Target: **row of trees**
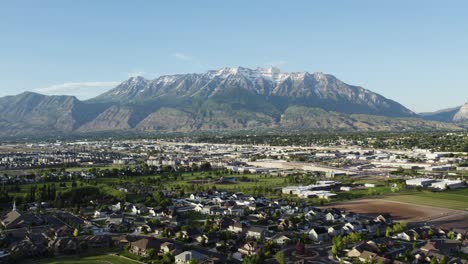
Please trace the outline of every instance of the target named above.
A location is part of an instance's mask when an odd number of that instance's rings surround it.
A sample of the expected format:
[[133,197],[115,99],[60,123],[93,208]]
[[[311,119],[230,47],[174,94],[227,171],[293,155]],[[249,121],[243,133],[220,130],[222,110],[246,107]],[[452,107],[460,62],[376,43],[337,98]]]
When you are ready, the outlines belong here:
[[42,202],[51,201],[55,200],[57,193],[55,183],[51,183],[53,184],[43,184],[43,185],[39,187],[36,185],[31,186],[28,193],[27,192],[26,201],[29,202]]
[[392,226],[388,226],[386,229],[385,235],[386,237],[390,237],[393,233],[394,234],[403,232],[406,228],[406,224],[404,223],[397,223]]
[[360,233],[353,232],[349,234],[342,236],[337,236],[333,237],[332,242],[332,254],[336,256],[338,252],[343,250],[348,247],[349,244],[353,244],[358,242],[364,239],[365,238],[364,234]]

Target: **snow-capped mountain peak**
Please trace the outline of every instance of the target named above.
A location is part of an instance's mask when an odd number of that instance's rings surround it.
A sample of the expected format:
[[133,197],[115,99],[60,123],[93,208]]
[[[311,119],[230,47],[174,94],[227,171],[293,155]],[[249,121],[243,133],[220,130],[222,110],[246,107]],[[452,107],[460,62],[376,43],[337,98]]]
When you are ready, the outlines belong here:
[[274,67],[252,69],[241,67],[224,67],[219,69],[200,73],[165,75],[153,80],[147,80],[141,77],[133,77],[108,92],[101,95],[96,100],[125,102],[130,101],[142,101],[160,98],[195,98],[205,100],[210,98],[228,96],[239,92],[268,97],[273,96],[290,100],[310,101],[313,105],[317,104],[324,108],[321,102],[325,105],[327,104],[336,105],[336,110],[346,111],[345,105],[363,112],[370,112],[379,109],[392,115],[414,115],[411,111],[394,102],[363,88],[346,84],[333,76],[319,72],[312,73],[304,72],[283,72],[279,69]]

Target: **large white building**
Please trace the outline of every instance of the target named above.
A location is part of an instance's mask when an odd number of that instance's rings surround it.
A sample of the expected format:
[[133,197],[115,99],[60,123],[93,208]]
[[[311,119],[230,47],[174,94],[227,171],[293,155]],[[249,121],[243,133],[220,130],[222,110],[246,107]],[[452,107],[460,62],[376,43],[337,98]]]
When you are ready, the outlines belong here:
[[455,180],[443,179],[443,180],[432,183],[431,186],[433,188],[441,190],[450,189],[462,188],[465,187],[465,182],[460,180]]
[[427,178],[416,178],[414,179],[406,180],[406,184],[407,186],[422,187],[427,187],[431,185],[435,180]]
[[296,195],[301,198],[316,197],[323,199],[328,199],[337,195],[327,190],[322,190],[325,188],[330,188],[335,185],[339,183],[338,182],[330,181],[320,181],[316,183],[318,184],[313,185],[303,186],[291,186],[283,187],[282,189],[282,193],[285,194]]

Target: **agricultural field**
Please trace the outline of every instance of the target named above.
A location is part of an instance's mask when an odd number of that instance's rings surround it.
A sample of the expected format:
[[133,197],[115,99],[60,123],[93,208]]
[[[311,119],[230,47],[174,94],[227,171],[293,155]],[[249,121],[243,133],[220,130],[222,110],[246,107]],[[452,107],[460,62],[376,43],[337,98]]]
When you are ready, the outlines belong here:
[[468,231],[468,189],[460,189],[442,192],[416,191],[385,195],[376,197],[373,199],[368,198],[364,199],[358,199],[350,201],[333,203],[326,206],[359,213],[374,215],[374,216],[385,213],[390,213],[395,220],[407,222],[427,222],[438,226],[458,229],[464,231]]
[[442,192],[432,192],[428,191],[414,192],[397,195],[391,195],[384,197],[384,199],[398,202],[437,207],[450,209],[461,210],[468,210],[468,189],[464,188],[466,189],[461,189]]
[[467,232],[468,230],[468,211],[464,211],[457,214],[450,215],[432,220],[427,222],[429,223],[428,224],[437,226],[446,229],[453,229],[458,232],[463,233]]
[[382,199],[359,199],[350,201],[330,204],[324,207],[332,208],[331,207],[347,211],[375,216],[387,213],[391,214],[394,220],[406,222],[419,222],[458,213],[459,211],[450,209],[446,209],[405,203]]

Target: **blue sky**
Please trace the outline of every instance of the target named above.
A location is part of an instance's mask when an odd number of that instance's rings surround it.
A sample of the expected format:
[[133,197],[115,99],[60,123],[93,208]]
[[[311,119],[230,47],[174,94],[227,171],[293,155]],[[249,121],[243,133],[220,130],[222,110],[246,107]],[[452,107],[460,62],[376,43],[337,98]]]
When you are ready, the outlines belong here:
[[347,83],[362,86],[399,102],[415,111],[429,111],[460,105],[468,100],[468,1],[327,1],[255,1],[251,0],[221,1],[208,0],[186,1],[66,1],[0,1],[0,96],[17,94],[25,90],[53,94],[72,94],[86,99],[104,91],[133,75],[141,75],[151,79],[163,74],[201,72],[226,66],[242,66],[254,68],[275,65],[285,71],[319,71],[332,74]]

